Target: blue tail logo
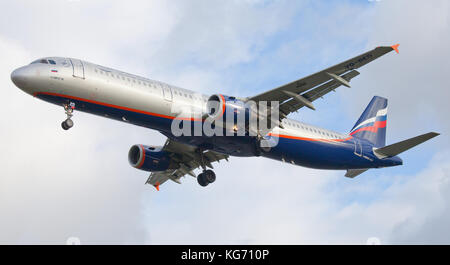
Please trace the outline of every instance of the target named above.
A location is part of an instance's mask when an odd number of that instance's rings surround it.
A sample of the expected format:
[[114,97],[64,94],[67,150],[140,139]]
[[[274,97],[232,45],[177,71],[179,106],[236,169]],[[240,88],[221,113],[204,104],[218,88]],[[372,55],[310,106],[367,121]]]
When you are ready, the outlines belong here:
[[381,147],[385,146],[386,138],[387,107],[387,99],[382,97],[374,96],[371,101],[354,126],[350,132],[350,136],[351,135],[358,138],[367,140],[372,143],[376,147]]

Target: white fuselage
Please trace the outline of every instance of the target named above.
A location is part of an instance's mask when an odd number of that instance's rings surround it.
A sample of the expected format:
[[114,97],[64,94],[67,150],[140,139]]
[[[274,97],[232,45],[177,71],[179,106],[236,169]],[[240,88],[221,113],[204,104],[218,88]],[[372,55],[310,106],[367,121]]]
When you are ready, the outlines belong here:
[[[205,113],[208,95],[202,94],[146,78],[76,59],[68,58],[53,57],[52,59],[58,63],[54,65],[36,63],[20,68],[13,72],[12,79],[22,90],[34,96],[40,93],[51,93],[69,96],[119,107],[150,113],[162,117],[173,118],[180,115],[180,110],[184,108],[196,109]],[[344,139],[349,136],[289,119],[284,119],[283,124],[284,129],[278,129],[280,135],[318,139]],[[127,117],[123,117],[123,121],[128,121]]]

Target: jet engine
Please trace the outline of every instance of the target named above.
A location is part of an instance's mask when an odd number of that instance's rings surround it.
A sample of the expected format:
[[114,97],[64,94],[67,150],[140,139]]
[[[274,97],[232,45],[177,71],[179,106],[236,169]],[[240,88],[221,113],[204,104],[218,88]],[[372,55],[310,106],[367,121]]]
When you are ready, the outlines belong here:
[[149,146],[141,145],[133,145],[130,149],[128,153],[128,159],[130,164],[134,167],[141,170],[153,172],[160,171],[164,171],[168,169],[172,169],[176,168],[177,164],[173,162],[170,156],[170,153],[162,150],[162,147]]
[[218,94],[210,96],[207,102],[207,113],[208,117],[214,121],[218,121],[222,124],[226,125],[226,128],[232,128],[235,130],[240,127],[245,127],[246,130],[248,130],[250,119],[257,119],[257,114],[256,105],[254,107],[247,103],[234,97]]

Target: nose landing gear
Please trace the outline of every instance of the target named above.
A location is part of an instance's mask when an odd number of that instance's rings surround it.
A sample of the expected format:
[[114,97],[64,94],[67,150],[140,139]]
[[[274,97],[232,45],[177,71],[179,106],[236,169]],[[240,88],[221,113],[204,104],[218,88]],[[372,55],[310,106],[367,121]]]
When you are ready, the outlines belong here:
[[61,123],[62,128],[65,130],[67,130],[73,127],[74,123],[71,119],[72,115],[73,117],[73,112],[75,108],[75,103],[71,102],[69,104],[65,104],[63,105],[65,112],[66,116],[67,114],[67,119]]
[[73,124],[74,124],[72,120],[71,119],[67,119],[61,123],[62,128],[65,130],[67,130],[71,128],[72,126],[73,128]]

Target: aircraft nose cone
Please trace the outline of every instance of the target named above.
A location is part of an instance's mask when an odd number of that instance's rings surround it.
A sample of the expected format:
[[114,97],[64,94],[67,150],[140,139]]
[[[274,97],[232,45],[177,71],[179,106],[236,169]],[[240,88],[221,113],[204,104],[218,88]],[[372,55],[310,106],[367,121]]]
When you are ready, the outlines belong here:
[[11,73],[11,79],[16,86],[20,87],[20,84],[25,81],[25,77],[26,78],[23,72],[22,68],[19,68],[15,70]]
[[11,79],[14,84],[19,88],[23,90],[25,90],[27,87],[29,80],[29,79],[31,76],[29,72],[25,67],[22,67],[15,70],[11,73]]

